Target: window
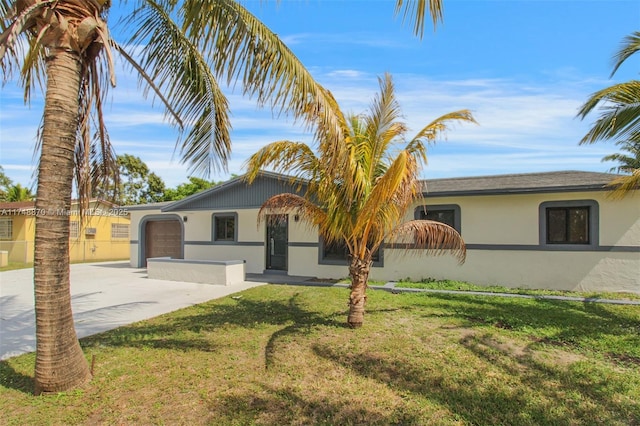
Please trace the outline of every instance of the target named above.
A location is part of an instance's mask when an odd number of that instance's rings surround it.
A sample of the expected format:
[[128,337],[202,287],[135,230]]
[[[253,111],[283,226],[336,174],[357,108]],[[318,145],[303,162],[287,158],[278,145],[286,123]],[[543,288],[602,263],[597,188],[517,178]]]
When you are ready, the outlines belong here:
[[112,223],[111,226],[111,238],[114,239],[128,239],[129,237],[129,224]]
[[217,242],[232,242],[237,241],[237,214],[233,213],[227,214],[213,214],[213,240]]
[[547,218],[547,244],[589,244],[589,231],[588,227],[589,207],[571,207],[563,208],[549,208],[546,210]]
[[70,221],[70,229],[69,238],[71,239],[75,239],[79,238],[80,230],[80,225],[79,221]]
[[598,243],[598,203],[592,200],[575,200],[570,201],[546,202],[540,205],[540,245],[563,247],[568,246],[577,247],[581,246],[588,247],[595,247]]
[[11,240],[12,238],[12,218],[0,218],[0,239],[3,240]]
[[[325,243],[321,238],[320,251],[320,263],[341,264],[347,263],[349,254],[348,249],[344,241],[329,243]],[[373,254],[372,259],[375,266],[381,266],[381,252],[379,248]]]
[[434,205],[420,206],[415,209],[414,216],[415,220],[431,220],[447,224],[455,229],[461,234],[461,215],[460,206],[453,204],[449,205]]

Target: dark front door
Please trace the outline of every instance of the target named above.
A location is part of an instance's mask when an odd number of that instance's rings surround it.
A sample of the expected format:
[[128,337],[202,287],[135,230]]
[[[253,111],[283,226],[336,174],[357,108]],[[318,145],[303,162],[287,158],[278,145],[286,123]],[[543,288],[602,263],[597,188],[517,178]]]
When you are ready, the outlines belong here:
[[266,249],[267,253],[266,258],[266,269],[270,270],[287,271],[288,239],[288,215],[269,215],[266,222],[267,226],[266,237]]

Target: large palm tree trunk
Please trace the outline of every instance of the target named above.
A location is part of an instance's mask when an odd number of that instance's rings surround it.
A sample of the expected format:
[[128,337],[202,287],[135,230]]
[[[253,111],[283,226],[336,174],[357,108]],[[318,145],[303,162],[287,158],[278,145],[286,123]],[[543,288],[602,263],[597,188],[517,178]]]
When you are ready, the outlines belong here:
[[350,327],[355,328],[363,327],[366,299],[366,292],[369,272],[372,263],[352,256],[349,267],[349,272],[352,284],[349,300],[349,312],[347,321]]
[[69,222],[74,164],[74,152],[78,120],[81,63],[78,54],[62,49],[53,50],[47,62],[47,88],[45,102],[41,153],[37,186],[34,273],[36,325],[36,338],[35,393],[59,392],[79,386],[89,381],[91,376],[87,361],[80,347],[74,326],[71,305],[69,257]]

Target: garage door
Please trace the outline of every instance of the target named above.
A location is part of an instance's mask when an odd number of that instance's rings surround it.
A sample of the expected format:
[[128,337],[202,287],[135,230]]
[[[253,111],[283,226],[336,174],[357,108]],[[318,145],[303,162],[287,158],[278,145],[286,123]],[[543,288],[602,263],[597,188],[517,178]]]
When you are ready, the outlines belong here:
[[158,220],[156,221],[148,221],[145,225],[145,265],[147,258],[160,257],[182,258],[182,229],[179,220]]

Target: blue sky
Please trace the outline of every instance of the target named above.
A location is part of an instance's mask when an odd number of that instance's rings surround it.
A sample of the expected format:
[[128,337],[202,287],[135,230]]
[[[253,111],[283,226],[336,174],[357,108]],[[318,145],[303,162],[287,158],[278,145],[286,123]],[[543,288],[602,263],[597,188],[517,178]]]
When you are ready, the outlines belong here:
[[[636,0],[560,0],[554,1],[444,0],[444,22],[434,31],[429,25],[422,40],[413,36],[410,26],[402,24],[400,17],[394,18],[394,1],[319,0],[268,2],[254,0],[243,4],[281,37],[320,83],[331,90],[345,112],[364,112],[378,89],[377,78],[387,72],[392,74],[406,123],[414,133],[433,119],[445,113],[462,108],[471,109],[480,125],[458,125],[429,151],[429,164],[422,174],[424,178],[470,176],[562,170],[607,171],[614,164],[599,161],[617,149],[611,142],[580,147],[578,142],[598,115],[593,115],[580,122],[575,113],[591,93],[614,83],[638,78],[640,57],[633,57],[610,79],[611,58],[625,36],[640,29],[640,3]],[[177,133],[163,121],[163,110],[141,96],[134,77],[119,69],[117,88],[110,91],[106,121],[116,153],[137,155],[172,188],[188,179],[188,168],[173,154]],[[15,82],[8,82],[0,92],[0,164],[13,181],[31,187],[34,164],[32,152],[42,110],[42,97],[38,92],[28,108],[22,103],[22,92]],[[268,142],[284,139],[312,142],[310,135],[290,119],[273,117],[270,111],[257,109],[253,100],[241,96],[240,91],[228,89],[233,124],[233,151],[227,173],[210,176],[215,180],[226,180],[230,174],[242,174],[245,159]]]

